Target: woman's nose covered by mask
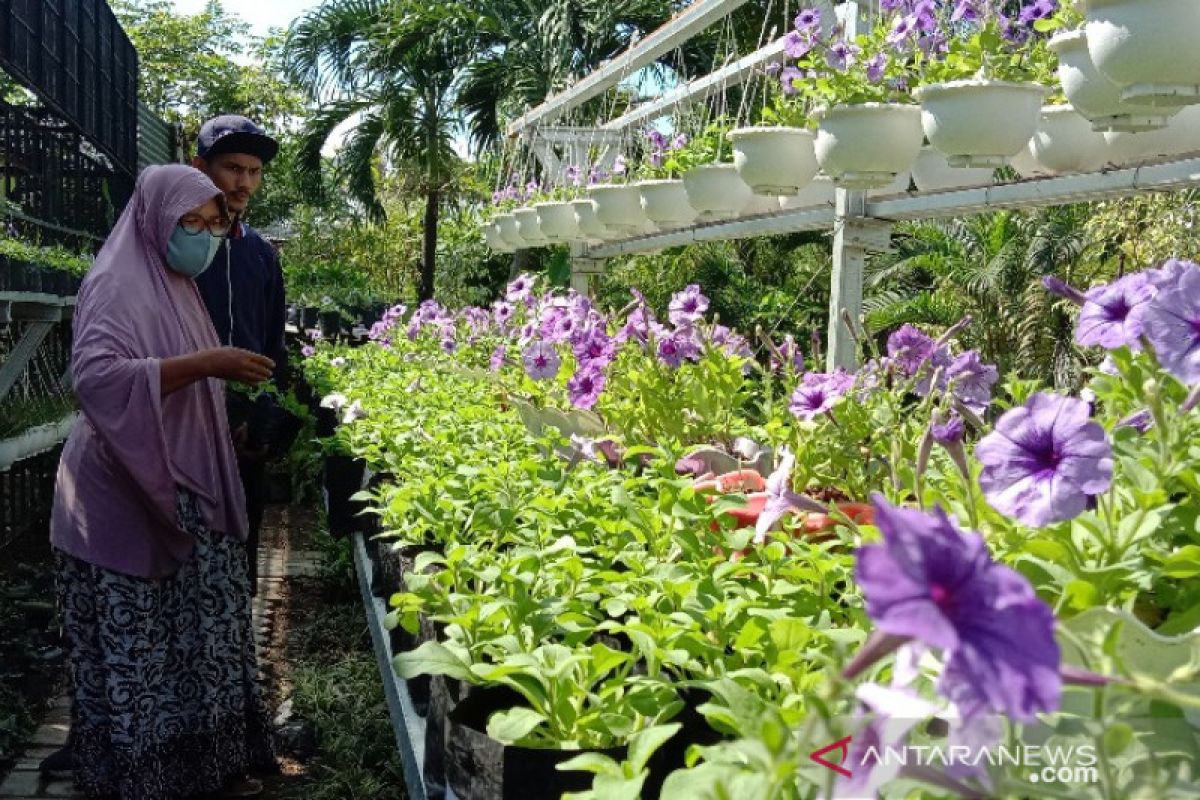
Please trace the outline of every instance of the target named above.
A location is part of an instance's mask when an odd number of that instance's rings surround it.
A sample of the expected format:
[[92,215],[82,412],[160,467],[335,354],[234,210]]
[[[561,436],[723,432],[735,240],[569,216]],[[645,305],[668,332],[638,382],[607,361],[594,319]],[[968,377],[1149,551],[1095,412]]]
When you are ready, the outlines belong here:
[[190,234],[181,226],[177,226],[168,243],[166,259],[168,265],[175,271],[188,277],[195,278],[206,270],[215,256],[222,240],[205,229],[197,234]]

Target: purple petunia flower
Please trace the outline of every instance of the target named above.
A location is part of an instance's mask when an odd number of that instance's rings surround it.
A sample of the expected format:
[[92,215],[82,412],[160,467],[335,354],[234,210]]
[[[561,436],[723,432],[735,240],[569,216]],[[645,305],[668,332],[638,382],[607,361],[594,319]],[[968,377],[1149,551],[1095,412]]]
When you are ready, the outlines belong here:
[[805,374],[792,396],[789,408],[792,414],[800,418],[810,420],[829,411],[854,386],[854,377],[842,369],[832,373],[816,373],[812,372]]
[[686,133],[679,133],[673,139],[668,149],[672,151],[679,150],[687,146],[689,141],[689,139]]
[[804,78],[804,73],[795,67],[791,66],[787,66],[782,69],[779,76],[780,83],[784,94],[789,95],[795,94],[799,91],[795,83]]
[[510,303],[522,303],[528,301],[532,296],[535,280],[532,276],[525,274],[521,274],[510,283],[506,289],[506,295],[505,299]]
[[662,362],[673,369],[679,368],[685,360],[692,361],[698,361],[701,354],[701,348],[694,329],[687,326],[678,328],[674,331],[661,336],[658,341],[657,354]]
[[965,425],[963,419],[956,414],[952,414],[944,421],[939,420],[932,422],[930,430],[934,441],[941,445],[947,446],[962,442],[965,432]]
[[497,325],[502,328],[506,326],[511,321],[514,314],[514,307],[509,303],[505,301],[497,301],[493,306],[493,314]]
[[553,346],[547,342],[535,341],[526,346],[522,354],[522,358],[527,375],[535,380],[550,380],[557,376],[561,362],[559,355]]
[[1034,0],[1022,8],[1019,16],[1019,20],[1021,24],[1029,25],[1038,20],[1047,18],[1054,14],[1057,9],[1057,4],[1056,0]]
[[971,411],[982,416],[991,402],[992,387],[998,380],[998,369],[993,365],[983,363],[978,352],[972,349],[960,355],[952,361],[946,369],[944,378],[955,396]]
[[980,534],[961,531],[941,509],[929,512],[892,506],[879,494],[874,495],[875,521],[883,536],[883,543],[858,548],[855,577],[867,601],[867,612],[883,635],[919,642],[944,651],[947,659],[938,687],[939,692],[957,704],[965,720],[987,711],[1009,715],[1019,722],[1031,722],[1037,713],[1056,710],[1061,696],[1060,651],[1054,636],[1054,612],[1037,596],[1026,577],[992,559]]
[[1123,277],[1106,286],[1097,287],[1087,291],[1075,335],[1075,342],[1082,346],[1099,346],[1109,350],[1127,346],[1134,350],[1141,350],[1142,326],[1136,309],[1153,298],[1156,291],[1146,274],[1138,273]]
[[507,349],[505,345],[501,344],[494,349],[489,361],[489,367],[492,372],[498,372],[503,368],[507,353]]
[[910,324],[905,324],[889,336],[887,344],[888,355],[896,366],[908,376],[916,375],[927,361],[931,359],[936,349],[935,340],[921,330]]
[[987,500],[994,508],[1028,526],[1037,528],[1073,518],[1088,508],[1093,497],[1109,489],[1113,472],[1112,450],[1103,428],[1089,418],[1089,405],[1082,400],[1046,393],[1037,393],[1022,406],[1009,410],[997,422],[994,431],[979,442],[974,453],[983,466],[979,483]]
[[1042,278],[1042,284],[1047,291],[1068,301],[1080,307],[1084,306],[1087,302],[1087,297],[1080,291],[1055,276],[1047,275]]
[[844,70],[854,63],[859,52],[859,48],[855,45],[846,41],[838,41],[829,47],[826,56],[827,62],[831,68],[838,70]]
[[766,484],[767,500],[756,521],[756,530],[753,540],[757,545],[764,542],[769,532],[782,517],[791,510],[805,511],[819,513],[828,513],[829,509],[812,499],[793,491],[790,484],[791,474],[795,464],[795,455],[785,449],[780,465],[768,478]]
[[797,31],[789,31],[784,38],[784,51],[786,55],[792,58],[801,58],[811,51],[815,43],[812,37]]
[[883,79],[888,60],[886,54],[878,53],[871,57],[867,62],[866,72],[868,80],[874,83],[878,83]]
[[302,346],[301,351],[302,356],[306,358],[312,357],[316,352],[315,348],[310,345],[306,345]]
[[606,380],[605,374],[598,368],[590,366],[578,370],[568,382],[567,386],[570,402],[575,406],[582,409],[591,409],[597,401],[604,388]]
[[604,369],[616,356],[616,342],[600,327],[596,326],[588,329],[575,339],[572,343],[573,351],[581,366],[592,366],[598,369]]
[[1184,260],[1170,259],[1157,268],[1148,270],[1145,273],[1152,284],[1160,291],[1175,287],[1179,281],[1187,272],[1200,267],[1195,262]]
[[957,0],[951,16],[951,22],[977,22],[980,18],[980,12],[977,6],[979,0]]
[[1161,366],[1188,386],[1200,382],[1200,265],[1182,262],[1185,266],[1173,280],[1163,280],[1155,297],[1138,308],[1136,315],[1146,339],[1150,342]]
[[800,10],[794,21],[794,27],[796,31],[802,32],[811,33],[818,29],[821,23],[821,11],[817,8],[807,8]]
[[669,305],[669,321],[675,325],[684,325],[696,322],[702,319],[709,306],[709,300],[701,291],[699,285],[691,284],[681,291],[673,295]]

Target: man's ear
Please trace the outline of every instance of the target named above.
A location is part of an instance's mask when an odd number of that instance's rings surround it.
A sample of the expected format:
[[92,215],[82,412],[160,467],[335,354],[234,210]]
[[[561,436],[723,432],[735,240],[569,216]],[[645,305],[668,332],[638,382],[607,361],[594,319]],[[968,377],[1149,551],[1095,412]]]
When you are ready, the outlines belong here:
[[191,162],[191,166],[207,174],[209,167],[207,160],[199,156],[194,156]]

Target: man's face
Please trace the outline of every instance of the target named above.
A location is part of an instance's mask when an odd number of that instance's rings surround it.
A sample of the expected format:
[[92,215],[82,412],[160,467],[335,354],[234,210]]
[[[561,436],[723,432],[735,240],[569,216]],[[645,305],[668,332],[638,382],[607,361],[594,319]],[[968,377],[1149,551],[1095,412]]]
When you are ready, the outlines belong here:
[[261,185],[263,164],[260,158],[246,154],[219,154],[208,159],[197,157],[193,160],[193,166],[207,174],[225,195],[230,213],[239,215],[245,212],[251,198]]

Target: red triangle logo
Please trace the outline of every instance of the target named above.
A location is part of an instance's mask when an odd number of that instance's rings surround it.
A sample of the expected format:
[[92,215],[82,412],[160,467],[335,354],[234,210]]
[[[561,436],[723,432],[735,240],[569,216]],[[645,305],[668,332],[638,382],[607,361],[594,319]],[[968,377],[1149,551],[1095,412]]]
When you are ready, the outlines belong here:
[[835,763],[827,760],[822,756],[833,751],[840,751],[841,755],[839,762],[846,762],[849,757],[849,747],[852,737],[847,736],[810,754],[810,759],[819,764],[833,770],[844,777],[848,778],[852,777],[851,771],[842,766],[841,763]]

